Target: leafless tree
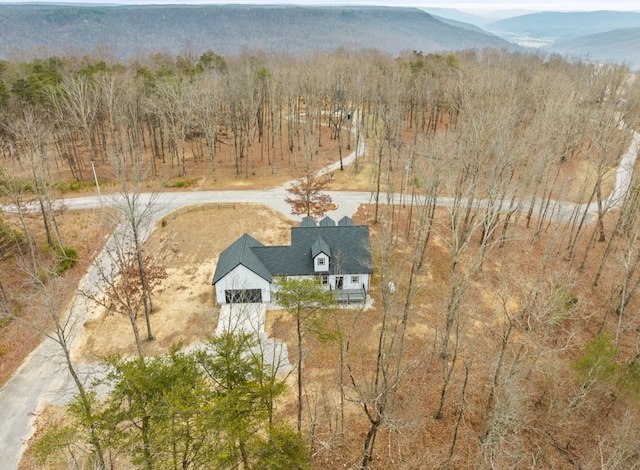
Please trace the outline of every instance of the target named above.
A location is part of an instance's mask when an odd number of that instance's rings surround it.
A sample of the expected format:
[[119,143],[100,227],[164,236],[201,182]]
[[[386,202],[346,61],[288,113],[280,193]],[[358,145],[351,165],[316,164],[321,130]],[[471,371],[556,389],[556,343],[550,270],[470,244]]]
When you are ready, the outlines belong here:
[[194,111],[204,134],[207,151],[214,181],[217,181],[216,149],[218,138],[218,126],[221,120],[221,91],[222,85],[221,80],[216,73],[207,73],[198,84],[195,95]]
[[170,77],[157,82],[154,94],[149,103],[150,108],[154,110],[161,118],[168,130],[171,159],[171,166],[175,160],[178,167],[178,176],[186,176],[186,139],[196,127],[193,108],[195,104],[195,100],[192,95],[196,92],[194,85],[185,79]]
[[[127,108],[131,105],[130,101],[133,95],[127,89],[133,85],[127,82],[126,78],[114,73],[101,73],[95,77],[96,89],[100,97],[100,108],[101,128],[106,127],[111,144],[107,149],[106,138],[103,143],[103,154],[107,155],[109,151],[118,156],[124,152],[125,141],[122,137],[122,132],[126,128],[127,120]],[[138,126],[130,126],[134,128]]]
[[234,152],[236,176],[241,176],[243,169],[247,178],[255,169],[254,143],[258,127],[258,119],[260,107],[263,103],[264,82],[261,77],[265,77],[266,69],[260,69],[258,59],[250,54],[246,54],[229,64],[230,73],[225,76],[225,88],[227,98],[225,108],[227,112],[227,126],[232,130],[234,141]]
[[[368,421],[368,430],[363,443],[363,450],[360,468],[368,468],[373,458],[376,440],[379,430],[386,426],[394,429],[394,417],[396,405],[396,395],[411,361],[405,355],[407,329],[417,290],[418,265],[422,257],[423,242],[420,236],[412,240],[412,247],[406,261],[410,266],[409,272],[401,268],[396,258],[397,254],[390,223],[384,222],[385,226],[381,233],[377,248],[380,255],[379,275],[381,276],[382,304],[379,308],[380,316],[380,326],[375,330],[376,342],[375,357],[371,368],[364,369],[358,366],[357,355],[352,349],[353,334],[359,327],[358,322],[360,315],[356,316],[350,333],[346,340],[344,353],[347,373],[351,384],[348,400],[354,401],[360,405]],[[396,294],[396,282],[402,282],[402,290]]]
[[[157,192],[141,193],[141,186],[145,178],[145,166],[140,160],[133,158],[133,164],[129,165],[125,154],[110,156],[114,167],[114,175],[119,185],[118,193],[114,196],[109,198],[110,205],[118,210],[122,221],[121,225],[122,229],[121,240],[116,240],[121,252],[118,256],[119,260],[118,266],[124,270],[128,269],[130,261],[134,261],[141,288],[141,300],[143,305],[147,332],[147,340],[153,340],[154,336],[151,327],[150,315],[153,310],[152,289],[150,278],[150,268],[147,264],[151,259],[144,255],[143,243],[152,226],[157,209],[156,205],[159,194]],[[111,226],[117,225],[110,221]]]
[[[47,88],[47,97],[53,108],[57,122],[62,129],[72,127],[68,130],[78,129],[82,134],[90,160],[94,160],[96,156],[96,149],[94,133],[99,106],[100,94],[90,79],[82,74],[74,77],[67,77],[57,86]],[[69,152],[67,157],[72,158]]]
[[[126,221],[120,222],[106,220],[111,226],[113,233],[101,255],[97,258],[94,264],[95,274],[95,286],[80,292],[87,298],[111,312],[126,316],[131,324],[137,351],[140,356],[144,356],[144,350],[139,330],[138,320],[140,309],[149,308],[151,294],[161,283],[166,277],[166,270],[160,265],[147,258],[140,259],[143,255],[136,245],[135,236],[130,232],[131,228]],[[147,310],[143,310],[147,327],[147,340],[153,340],[150,320],[147,314]],[[140,273],[140,263],[142,263],[144,275]]]
[[56,215],[57,208],[54,200],[48,175],[48,164],[47,139],[50,135],[49,128],[34,108],[24,108],[22,118],[11,123],[11,130],[15,137],[17,151],[28,159],[32,180],[32,189],[36,197],[45,230],[48,246],[53,249],[65,253],[65,247],[58,226]]
[[[69,374],[77,391],[77,404],[82,415],[84,424],[88,428],[90,443],[95,453],[92,457],[94,466],[99,469],[107,469],[106,462],[100,437],[96,427],[97,415],[94,405],[94,400],[82,375],[72,357],[72,344],[83,325],[86,305],[82,304],[81,297],[76,297],[69,311],[65,307],[70,296],[74,294],[74,288],[66,279],[59,277],[53,272],[46,272],[46,277],[42,271],[46,267],[41,267],[39,273],[28,273],[36,289],[34,297],[28,300],[30,308],[34,309],[42,318],[34,322],[27,322],[27,326],[36,330],[55,345],[63,356],[63,363]],[[9,318],[14,321],[25,322],[22,316],[8,312]]]

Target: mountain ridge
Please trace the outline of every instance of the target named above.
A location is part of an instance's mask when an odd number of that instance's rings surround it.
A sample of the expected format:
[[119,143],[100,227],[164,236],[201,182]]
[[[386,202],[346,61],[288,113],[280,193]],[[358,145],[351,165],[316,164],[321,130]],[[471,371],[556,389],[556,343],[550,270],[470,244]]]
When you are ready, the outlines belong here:
[[513,17],[487,24],[484,29],[493,32],[498,33],[522,34],[526,33],[550,37],[555,39],[575,37],[632,27],[640,27],[640,12],[628,11],[624,12],[607,10],[584,12],[541,12]]
[[203,50],[211,49],[223,54],[237,54],[246,49],[257,49],[298,54],[311,49],[329,50],[344,47],[359,49],[376,49],[396,55],[404,50],[417,50],[427,53],[490,47],[513,49],[518,47],[489,33],[474,31],[448,24],[417,8],[254,5],[118,5],[112,6],[40,5],[0,4],[0,57],[6,57],[10,54],[44,49],[56,53],[67,50],[81,50],[87,52],[106,46],[120,59],[129,58],[140,52],[162,52],[175,55],[185,50]]
[[525,46],[537,46],[541,52],[561,54],[571,60],[595,61],[601,63],[625,64],[634,69],[640,69],[640,12],[600,10],[587,12],[542,12],[515,17],[488,24],[485,28],[506,40]]
[[627,64],[631,69],[640,70],[640,27],[635,28],[622,28],[610,31],[560,40],[542,48],[544,52],[560,53],[571,59],[587,61],[596,61],[602,63],[610,63]]

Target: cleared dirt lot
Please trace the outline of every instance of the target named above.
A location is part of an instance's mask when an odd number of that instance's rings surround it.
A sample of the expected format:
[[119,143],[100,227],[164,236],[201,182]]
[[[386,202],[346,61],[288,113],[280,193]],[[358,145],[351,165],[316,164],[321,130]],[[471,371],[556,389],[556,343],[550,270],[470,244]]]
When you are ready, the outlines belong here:
[[[243,233],[249,233],[264,244],[275,245],[289,243],[289,227],[295,223],[263,205],[231,204],[214,204],[188,207],[170,214],[160,222],[146,243],[145,248],[147,255],[162,254],[168,275],[154,297],[155,308],[151,318],[156,341],[144,344],[146,354],[155,354],[168,351],[172,344],[182,343],[186,346],[202,341],[216,329],[219,310],[215,301],[211,284],[219,253]],[[96,309],[92,318],[86,322],[82,336],[76,345],[75,356],[80,361],[92,361],[106,353],[135,354],[135,344],[129,320],[125,317],[111,314],[104,309]],[[141,334],[143,327],[141,318]]]

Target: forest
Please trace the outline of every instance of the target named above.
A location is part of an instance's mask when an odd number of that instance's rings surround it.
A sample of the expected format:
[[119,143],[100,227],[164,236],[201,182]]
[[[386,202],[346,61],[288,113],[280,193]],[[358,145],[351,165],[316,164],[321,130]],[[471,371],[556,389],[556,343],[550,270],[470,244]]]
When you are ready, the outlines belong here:
[[[396,56],[374,51],[340,50],[296,56],[252,51],[224,57],[212,51],[174,56],[151,54],[126,64],[109,57],[71,56],[0,62],[0,198],[14,209],[1,213],[0,226],[0,361],[5,361],[18,324],[28,323],[54,340],[64,352],[78,390],[62,423],[37,432],[28,468],[372,468],[592,468],[621,469],[640,468],[640,303],[640,225],[638,173],[629,167],[630,185],[616,183],[622,156],[631,149],[637,152],[636,133],[640,116],[640,84],[626,67],[566,61],[562,58],[489,49],[444,55],[409,52]],[[290,311],[295,321],[281,334],[297,372],[284,380],[252,353],[252,339],[241,335],[209,339],[212,347],[193,354],[175,347],[165,355],[145,355],[140,338],[137,357],[104,357],[109,394],[101,400],[92,385],[75,378],[61,287],[91,255],[67,242],[59,224],[66,210],[56,201],[79,194],[120,193],[130,208],[122,211],[136,238],[116,257],[122,276],[103,291],[133,325],[146,319],[149,340],[154,339],[149,322],[154,287],[163,281],[162,255],[147,252],[137,234],[144,209],[136,208],[138,194],[187,189],[226,189],[238,182],[258,190],[317,170],[329,160],[340,161],[364,143],[367,150],[343,169],[346,189],[370,192],[370,204],[358,211],[357,220],[370,226],[374,253],[373,306],[367,309],[342,308],[309,294]],[[36,295],[42,319],[28,316]]]

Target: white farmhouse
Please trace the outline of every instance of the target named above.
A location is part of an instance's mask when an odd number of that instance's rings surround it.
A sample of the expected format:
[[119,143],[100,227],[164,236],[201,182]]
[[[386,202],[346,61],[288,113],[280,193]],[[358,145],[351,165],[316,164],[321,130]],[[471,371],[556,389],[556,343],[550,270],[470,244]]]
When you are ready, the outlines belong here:
[[243,235],[221,253],[218,262],[212,283],[215,287],[218,304],[271,302],[271,294],[278,288],[274,281],[279,276],[312,277],[335,293],[336,300],[342,302],[363,302],[369,290],[372,267],[371,247],[368,226],[356,226],[348,216],[343,218],[336,224],[330,217],[326,217],[317,224],[310,218],[304,218],[300,225],[291,228],[291,246],[266,246],[247,234]]

